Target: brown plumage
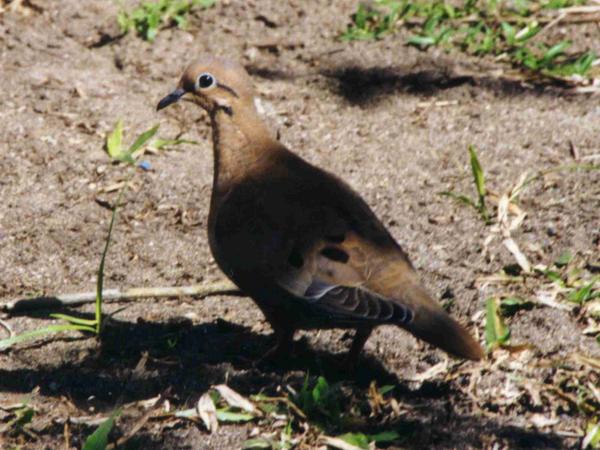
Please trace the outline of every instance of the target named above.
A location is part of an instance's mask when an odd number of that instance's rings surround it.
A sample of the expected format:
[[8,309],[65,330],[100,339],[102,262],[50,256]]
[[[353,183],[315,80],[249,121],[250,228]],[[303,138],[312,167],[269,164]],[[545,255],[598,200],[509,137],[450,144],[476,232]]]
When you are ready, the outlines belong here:
[[348,357],[354,362],[373,328],[382,324],[395,324],[424,340],[456,356],[476,360],[483,356],[482,349],[463,327],[446,313],[422,286],[407,256],[364,201],[343,181],[301,159],[273,138],[255,109],[252,82],[242,66],[215,57],[205,57],[186,68],[177,89],[159,102],[157,109],[162,109],[186,95],[207,111],[211,118],[214,148],[214,178],[208,225],[209,242],[214,257],[222,271],[255,301],[274,330],[277,340],[273,353],[288,352],[296,329],[337,328],[355,328],[357,332]]

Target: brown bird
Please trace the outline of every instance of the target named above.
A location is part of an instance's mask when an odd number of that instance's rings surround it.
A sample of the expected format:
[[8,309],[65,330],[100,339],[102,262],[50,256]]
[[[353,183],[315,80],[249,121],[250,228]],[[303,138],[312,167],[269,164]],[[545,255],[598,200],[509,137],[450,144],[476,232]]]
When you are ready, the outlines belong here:
[[398,325],[423,340],[459,357],[477,360],[484,356],[481,347],[460,324],[450,317],[426,291],[406,254],[359,195],[339,178],[308,163],[290,151],[273,137],[254,107],[255,92],[250,77],[241,65],[223,59],[207,56],[193,63],[184,72],[177,88],[158,103],[157,111],[187,96],[207,111],[211,119],[214,150],[214,178],[208,225],[210,248],[219,267],[236,285],[254,300],[274,330],[277,344],[268,354],[272,357],[286,355],[291,349],[294,334],[297,329],[352,328],[357,331],[346,360],[351,364],[355,362],[374,327],[384,324]]

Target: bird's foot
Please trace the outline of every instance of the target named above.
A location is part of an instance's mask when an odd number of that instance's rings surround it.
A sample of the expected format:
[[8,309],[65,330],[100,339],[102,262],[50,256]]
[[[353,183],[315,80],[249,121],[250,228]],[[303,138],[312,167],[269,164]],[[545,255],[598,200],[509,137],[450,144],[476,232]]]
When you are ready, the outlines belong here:
[[254,362],[253,366],[258,368],[273,365],[280,366],[290,362],[293,355],[294,346],[293,333],[287,333],[284,334],[276,333],[277,343],[262,356]]
[[372,328],[364,328],[362,329],[357,329],[355,333],[351,347],[343,359],[341,364],[342,370],[343,370],[349,373],[355,373],[357,369],[361,353],[365,343],[372,331]]
[[354,374],[357,370],[360,356],[349,351],[343,358],[340,365],[340,371],[350,374]]
[[275,365],[275,366],[279,366],[284,365],[289,362],[292,355],[291,347],[285,347],[277,344],[266,352],[266,353],[256,360],[254,361],[253,366],[256,368],[262,368]]

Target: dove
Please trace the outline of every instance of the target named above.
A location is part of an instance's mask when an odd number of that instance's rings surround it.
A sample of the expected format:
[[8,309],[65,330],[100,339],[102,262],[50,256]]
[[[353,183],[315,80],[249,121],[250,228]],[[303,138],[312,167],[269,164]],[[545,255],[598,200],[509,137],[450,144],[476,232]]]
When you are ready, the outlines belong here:
[[457,357],[479,361],[483,356],[482,348],[463,326],[449,315],[427,291],[405,252],[359,194],[338,177],[309,163],[288,149],[276,139],[256,109],[254,84],[243,66],[235,62],[212,56],[203,56],[186,68],[176,88],[158,103],[157,110],[161,110],[185,97],[205,110],[209,115],[212,129],[214,168],[208,223],[208,240],[213,257],[223,273],[253,300],[273,329],[276,344],[264,357],[273,358],[287,357],[292,353],[295,331],[338,328],[356,330],[346,360],[349,365],[354,365],[374,328],[383,325],[396,325],[420,339]]

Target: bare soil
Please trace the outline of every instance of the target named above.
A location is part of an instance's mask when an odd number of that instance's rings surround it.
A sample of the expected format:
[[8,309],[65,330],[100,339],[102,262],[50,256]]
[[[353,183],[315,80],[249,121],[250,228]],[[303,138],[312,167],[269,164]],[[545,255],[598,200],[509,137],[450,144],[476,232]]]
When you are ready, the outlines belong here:
[[[145,156],[153,169],[136,173],[117,222],[106,268],[106,287],[175,286],[223,279],[209,252],[205,230],[212,177],[212,152],[206,115],[191,104],[177,105],[157,115],[154,105],[174,87],[184,66],[198,54],[207,52],[242,61],[255,81],[268,120],[286,145],[308,160],[343,177],[362,194],[412,258],[428,287],[483,341],[485,299],[515,295],[536,300],[549,283],[544,277],[528,277],[520,283],[498,283],[488,278],[504,269],[515,270],[515,258],[502,243],[502,238],[474,210],[438,193],[449,190],[475,197],[466,147],[475,145],[491,191],[501,194],[515,185],[521,175],[579,162],[598,162],[600,125],[599,97],[569,94],[554,87],[526,86],[485,76],[487,66],[461,54],[436,50],[424,52],[405,46],[402,32],[378,41],[343,43],[337,39],[356,6],[356,1],[218,1],[216,7],[193,14],[187,29],[164,29],[151,44],[131,34],[121,37],[115,21],[119,5],[103,0],[30,0],[0,14],[0,174],[0,303],[29,296],[94,290],[97,269],[116,192],[110,188],[126,178],[127,169],[110,163],[103,149],[104,139],[119,117],[125,120],[126,140],[160,122],[160,137],[179,137],[200,142]],[[66,418],[104,417],[118,406],[163,395],[174,409],[190,408],[210,386],[225,382],[244,395],[281,392],[288,385],[299,389],[307,372],[337,380],[355,396],[365,398],[370,382],[397,385],[392,394],[402,412],[392,419],[367,420],[352,431],[401,430],[404,438],[388,448],[530,448],[577,449],[594,414],[577,403],[583,389],[599,383],[600,370],[572,358],[575,353],[599,359],[600,344],[584,329],[598,325],[580,307],[570,310],[540,305],[507,318],[513,344],[530,344],[530,349],[514,353],[498,350],[483,363],[450,363],[448,368],[419,382],[410,380],[448,358],[395,327],[380,327],[370,339],[356,375],[336,376],[334,367],[349,343],[342,332],[305,333],[298,345],[298,354],[285,367],[255,368],[252,363],[272,345],[270,329],[248,297],[152,299],[106,305],[107,314],[121,308],[104,332],[102,341],[75,335],[50,336],[0,352],[0,422],[8,423],[13,416],[8,407],[30,393],[35,413],[27,434],[3,430],[0,447],[36,449],[78,448],[95,427],[86,421],[64,428]],[[518,205],[528,216],[512,235],[532,264],[551,265],[564,251],[571,251],[586,273],[600,270],[600,171],[564,170],[543,175],[524,189]],[[185,420],[151,420],[129,440],[125,448],[238,449],[259,424],[225,425],[211,435],[201,425]],[[17,334],[53,322],[45,311],[3,318]],[[565,36],[590,42],[600,54],[599,28],[585,25],[563,28]],[[141,414],[129,409],[117,425],[116,435],[125,435]],[[91,318],[92,305],[68,311]]]

